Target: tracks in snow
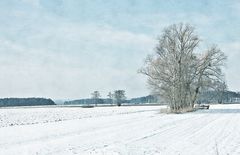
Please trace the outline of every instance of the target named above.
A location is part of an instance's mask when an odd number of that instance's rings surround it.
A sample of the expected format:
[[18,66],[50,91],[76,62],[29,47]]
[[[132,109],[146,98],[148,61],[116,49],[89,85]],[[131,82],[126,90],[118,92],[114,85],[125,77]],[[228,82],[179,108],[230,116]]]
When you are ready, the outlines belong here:
[[[221,154],[239,154],[240,134],[240,115],[234,112],[230,113],[211,113],[211,109],[207,112],[199,112],[183,114],[159,114],[158,109],[153,108],[145,110],[129,111],[122,112],[114,115],[107,114],[103,117],[91,117],[60,122],[42,124],[38,124],[26,126],[17,126],[0,128],[0,133],[6,132],[6,135],[0,134],[0,154],[45,154],[53,155],[56,154],[60,155],[75,154],[162,154],[216,154],[216,149]],[[19,135],[15,132],[24,133],[26,135]]]

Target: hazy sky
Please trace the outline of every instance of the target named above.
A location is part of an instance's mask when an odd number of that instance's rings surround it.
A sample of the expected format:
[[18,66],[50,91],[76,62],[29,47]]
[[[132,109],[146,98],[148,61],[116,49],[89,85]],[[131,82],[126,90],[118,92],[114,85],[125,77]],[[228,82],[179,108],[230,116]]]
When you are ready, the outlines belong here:
[[155,45],[157,36],[161,33],[162,28],[174,23],[186,22],[195,26],[198,33],[203,41],[202,46],[206,47],[214,43],[218,44],[228,57],[228,62],[226,70],[226,77],[229,89],[236,91],[240,89],[240,0],[226,0],[184,0],[186,1],[178,0],[0,0],[0,97],[29,97],[33,96],[42,97],[48,97],[56,99],[73,98],[81,98],[90,97],[90,93],[98,89],[103,97],[106,97],[107,93],[116,89],[125,89],[128,97],[135,97],[149,94],[146,84],[146,77],[137,73],[137,71],[142,65],[146,55],[152,53]]

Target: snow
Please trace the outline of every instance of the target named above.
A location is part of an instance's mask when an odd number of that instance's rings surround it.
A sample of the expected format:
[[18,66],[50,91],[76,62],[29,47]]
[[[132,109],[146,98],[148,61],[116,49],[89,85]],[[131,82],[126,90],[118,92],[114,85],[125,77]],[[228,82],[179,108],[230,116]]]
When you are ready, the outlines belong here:
[[183,155],[218,155],[228,155],[240,154],[240,105],[235,104],[231,105],[211,105],[209,110],[203,110],[195,112],[183,114],[166,114],[160,113],[160,109],[166,107],[162,106],[142,106],[86,108],[74,107],[35,107],[27,108],[23,107],[15,108],[4,108],[0,109],[0,155],[70,155],[74,154],[87,155],[144,155],[142,154],[153,155],[157,154],[166,155],[174,155],[178,154]]

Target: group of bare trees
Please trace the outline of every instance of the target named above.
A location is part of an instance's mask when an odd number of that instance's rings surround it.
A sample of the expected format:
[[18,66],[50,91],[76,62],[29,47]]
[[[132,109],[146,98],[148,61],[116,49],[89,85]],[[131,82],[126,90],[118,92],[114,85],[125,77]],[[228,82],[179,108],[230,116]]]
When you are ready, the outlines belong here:
[[[113,92],[109,92],[109,94],[107,95],[111,102],[111,104],[116,104],[117,106],[121,106],[121,105],[126,99],[125,91],[123,90],[116,90],[112,93]],[[99,103],[100,99],[101,96],[99,91],[95,91],[91,94],[92,98],[93,100],[94,98],[94,102],[95,106]]]
[[217,87],[222,89],[225,88],[224,76],[221,69],[225,62],[226,57],[222,51],[215,45],[210,47],[204,51],[200,51],[199,45],[200,41],[199,37],[195,34],[194,27],[187,24],[182,24],[172,25],[164,29],[162,35],[159,37],[157,46],[156,47],[156,52],[152,55],[148,56],[144,65],[140,70],[140,72],[148,76],[148,83],[151,89],[156,93],[160,94],[165,100],[169,105],[170,109],[175,112],[184,109],[193,107],[201,90],[206,89],[213,89]]

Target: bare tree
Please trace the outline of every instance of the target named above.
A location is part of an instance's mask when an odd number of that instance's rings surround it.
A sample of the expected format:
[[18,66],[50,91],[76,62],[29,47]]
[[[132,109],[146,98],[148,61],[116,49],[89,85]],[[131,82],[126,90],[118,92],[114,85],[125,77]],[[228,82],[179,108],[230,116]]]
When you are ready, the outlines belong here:
[[125,91],[123,90],[115,90],[113,95],[114,97],[115,103],[116,101],[117,106],[121,106],[122,103],[125,99],[126,101]]
[[215,88],[214,89],[216,92],[217,102],[220,104],[224,103],[224,99],[226,101],[227,96],[226,98],[225,95],[225,94],[227,90],[227,86],[225,82],[223,81],[216,81],[215,84]]
[[156,93],[160,94],[168,103],[172,111],[178,111],[185,108],[191,108],[195,103],[201,88],[210,86],[211,82],[209,81],[217,80],[221,79],[223,75],[221,70],[221,66],[224,65],[224,61],[226,57],[223,52],[216,47],[218,46],[213,46],[205,52],[199,53],[195,51],[199,45],[200,40],[198,36],[194,33],[194,27],[186,24],[181,24],[176,25],[172,25],[164,29],[162,34],[159,38],[155,53],[147,57],[145,64],[140,70],[140,72],[148,76],[148,83],[151,89]]
[[98,103],[101,96],[99,92],[100,91],[95,91],[91,94],[92,96],[92,98],[94,101],[95,106],[97,106],[97,102]]
[[114,104],[113,103],[114,94],[113,94],[110,92],[109,91],[108,95],[107,95],[110,100],[110,104]]

